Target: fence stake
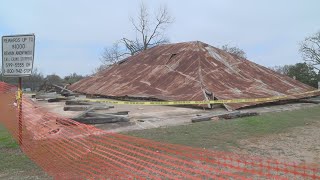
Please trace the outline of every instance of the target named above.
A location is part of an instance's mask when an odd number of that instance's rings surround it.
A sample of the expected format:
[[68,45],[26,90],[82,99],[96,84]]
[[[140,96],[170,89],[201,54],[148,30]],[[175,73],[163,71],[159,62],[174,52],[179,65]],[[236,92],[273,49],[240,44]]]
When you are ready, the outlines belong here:
[[19,113],[18,120],[18,134],[20,148],[22,145],[22,107],[23,109],[22,104],[22,77],[19,77],[18,94],[18,109]]

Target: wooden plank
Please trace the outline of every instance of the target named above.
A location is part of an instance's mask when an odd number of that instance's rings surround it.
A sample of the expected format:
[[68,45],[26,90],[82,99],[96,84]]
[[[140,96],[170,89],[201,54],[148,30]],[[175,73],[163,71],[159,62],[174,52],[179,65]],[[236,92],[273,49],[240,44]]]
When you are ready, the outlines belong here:
[[248,112],[232,111],[234,112],[229,112],[216,114],[212,114],[196,117],[191,119],[191,122],[195,122],[208,121],[215,117],[225,119],[231,119],[243,117],[254,116],[256,116],[260,114],[256,112]]
[[72,118],[76,121],[81,123],[90,124],[100,124],[109,123],[124,122],[128,122],[129,120],[129,118],[125,117],[115,116],[112,116],[108,117],[88,117]]
[[89,117],[94,117],[101,116],[116,115],[128,115],[129,111],[118,111],[120,112],[111,113],[107,112],[109,113],[100,114],[102,113],[88,112],[87,115]]
[[74,93],[74,92],[66,88],[66,86],[64,87],[58,86],[60,85],[52,84],[48,84],[50,85],[46,85],[46,87],[45,91],[47,92],[52,91],[50,92],[55,92],[62,95],[63,96],[67,97],[72,96],[78,96],[78,93]]
[[56,102],[65,101],[69,100],[69,101],[74,98],[76,97],[70,96],[69,97],[65,97],[51,98],[46,101],[51,102]]
[[307,103],[320,104],[320,100],[312,99],[299,99],[298,102],[303,103]]
[[[93,106],[65,106],[64,109],[64,111],[85,111],[92,107],[93,107]],[[109,106],[94,106],[94,108],[94,110],[106,110],[110,108]]]
[[46,100],[49,102],[58,102],[63,101],[68,99],[64,97],[62,98],[53,98]]
[[70,101],[66,101],[66,103],[64,104],[69,105],[92,105],[93,103],[81,101],[71,100]]
[[78,118],[85,117],[86,116],[88,112],[90,112],[94,110],[94,107],[92,107],[83,112],[74,117],[74,118]]
[[36,93],[35,98],[38,99],[51,99],[60,97],[60,95],[59,95],[55,92],[46,93],[40,92],[42,93]]
[[220,118],[227,119],[231,119],[244,117],[255,116],[259,115],[259,113],[255,112],[240,112],[240,114],[229,114],[221,116]]
[[90,107],[88,106],[66,106],[62,109],[65,111],[84,111],[88,109]]
[[215,114],[207,114],[205,115],[192,118],[191,121],[192,122],[194,123],[195,122],[207,121],[211,120],[211,118],[215,117],[219,117],[224,116],[230,114],[240,114],[240,111],[232,111],[234,112],[230,112]]
[[70,93],[68,94],[73,94],[73,91],[70,90],[63,87],[59,86],[55,84],[52,84],[52,86],[60,90],[60,93],[65,92],[63,91]]

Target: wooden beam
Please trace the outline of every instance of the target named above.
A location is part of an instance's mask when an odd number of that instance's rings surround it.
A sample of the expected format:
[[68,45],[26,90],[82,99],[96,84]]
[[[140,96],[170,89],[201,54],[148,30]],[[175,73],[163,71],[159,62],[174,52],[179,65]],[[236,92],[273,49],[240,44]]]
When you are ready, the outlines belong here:
[[207,121],[211,120],[211,118],[215,117],[219,117],[229,114],[240,114],[240,112],[238,111],[232,111],[234,112],[230,112],[215,114],[217,113],[213,114],[209,114],[203,115],[196,117],[192,118],[191,121],[192,122],[196,122]]
[[66,101],[66,103],[64,104],[69,105],[92,105],[93,103],[81,101],[71,100],[70,101]]
[[86,116],[88,112],[90,112],[94,110],[94,107],[92,107],[88,109],[74,117],[73,120],[75,117],[75,119],[79,118],[84,117]]
[[124,122],[128,122],[129,120],[129,118],[128,117],[118,116],[112,116],[108,117],[88,117],[72,118],[76,121],[81,123],[90,124],[100,124],[109,123]]
[[41,93],[36,93],[35,98],[38,99],[51,99],[61,97],[60,95],[55,92],[45,93],[43,93],[39,92]]
[[85,111],[92,107],[94,107],[94,110],[106,110],[110,108],[109,106],[65,106],[64,109],[64,111]]
[[63,87],[59,86],[55,84],[52,84],[52,86],[60,90],[60,94],[61,93],[65,91],[71,94],[73,94],[73,91],[70,90]]
[[64,97],[62,98],[53,98],[46,100],[49,102],[58,102],[63,101],[68,99]]
[[256,112],[240,112],[240,114],[230,114],[224,115],[218,118],[228,119],[241,118],[241,117],[256,116],[260,114]]
[[118,111],[120,112],[110,113],[109,112],[107,113],[101,114],[103,113],[88,112],[86,115],[89,117],[105,116],[112,115],[128,115],[129,111]]
[[303,103],[307,103],[320,104],[320,100],[312,99],[299,99],[298,102]]
[[192,118],[191,121],[191,122],[195,123],[193,122],[209,121],[213,118],[216,117],[224,119],[232,119],[237,118],[251,116],[253,116],[260,115],[256,112],[248,112],[232,111],[234,112],[230,112],[215,114],[207,114],[205,115]]

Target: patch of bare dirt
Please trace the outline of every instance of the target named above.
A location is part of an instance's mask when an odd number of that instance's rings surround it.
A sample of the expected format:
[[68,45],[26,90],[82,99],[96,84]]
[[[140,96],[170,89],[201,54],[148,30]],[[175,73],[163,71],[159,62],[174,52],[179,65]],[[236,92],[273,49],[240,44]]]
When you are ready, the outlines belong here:
[[269,157],[291,162],[304,163],[320,168],[320,122],[313,122],[315,123],[307,124],[302,127],[297,127],[292,129],[285,133],[269,135],[267,136],[242,140],[240,140],[239,144],[239,148],[235,148],[233,152],[240,152],[246,154],[261,156],[265,157]]

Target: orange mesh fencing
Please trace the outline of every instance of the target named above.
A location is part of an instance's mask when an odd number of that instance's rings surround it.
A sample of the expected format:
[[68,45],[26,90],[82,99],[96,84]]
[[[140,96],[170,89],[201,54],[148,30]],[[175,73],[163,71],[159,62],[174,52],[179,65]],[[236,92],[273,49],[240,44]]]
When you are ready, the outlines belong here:
[[[283,162],[278,160],[231,153],[214,151],[179,145],[157,142],[150,140],[115,133],[111,133],[95,128],[94,126],[82,124],[67,118],[63,118],[51,113],[40,107],[30,99],[23,97],[22,128],[21,148],[25,154],[51,176],[57,179],[259,179],[263,178],[268,179],[320,179],[320,172],[319,168],[293,163]],[[0,86],[0,123],[4,124],[11,133],[18,142],[19,138],[18,108],[15,99],[15,88],[6,84],[1,83]]]

